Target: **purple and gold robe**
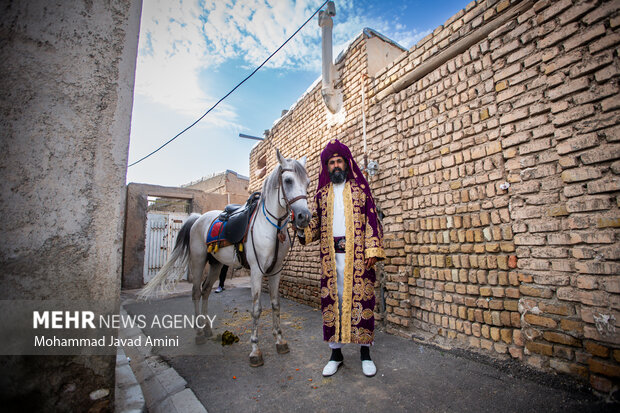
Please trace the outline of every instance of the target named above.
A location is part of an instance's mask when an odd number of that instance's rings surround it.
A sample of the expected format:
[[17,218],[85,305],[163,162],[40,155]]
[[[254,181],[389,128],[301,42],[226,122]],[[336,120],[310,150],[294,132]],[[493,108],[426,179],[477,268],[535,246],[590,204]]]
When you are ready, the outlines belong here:
[[371,257],[386,258],[382,243],[383,235],[373,200],[368,198],[368,190],[354,180],[348,179],[345,185],[343,196],[345,214],[346,238],[342,315],[339,310],[335,256],[333,236],[334,191],[331,183],[320,188],[314,198],[313,218],[304,232],[306,244],[320,239],[320,253],[322,273],[321,282],[321,302],[324,340],[330,342],[369,344],[374,341],[374,313],[375,301],[374,286],[376,277],[374,268],[366,269],[365,260]]

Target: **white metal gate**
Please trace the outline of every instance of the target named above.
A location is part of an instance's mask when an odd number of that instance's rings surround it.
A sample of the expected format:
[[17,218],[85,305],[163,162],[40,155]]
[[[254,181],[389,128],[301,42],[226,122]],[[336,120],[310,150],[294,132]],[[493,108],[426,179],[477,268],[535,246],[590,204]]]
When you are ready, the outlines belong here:
[[[174,247],[177,236],[188,214],[158,212],[150,212],[147,214],[146,235],[145,256],[144,265],[143,280],[145,284],[163,267]],[[183,278],[187,280],[187,271]]]

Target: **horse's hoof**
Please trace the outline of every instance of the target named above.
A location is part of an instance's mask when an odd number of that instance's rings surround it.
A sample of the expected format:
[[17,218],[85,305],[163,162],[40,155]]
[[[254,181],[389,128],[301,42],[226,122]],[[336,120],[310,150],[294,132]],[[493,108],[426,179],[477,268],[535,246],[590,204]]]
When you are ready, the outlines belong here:
[[265,364],[262,356],[262,354],[260,354],[256,356],[250,356],[250,366],[253,367],[259,367]]
[[276,349],[278,354],[284,354],[289,353],[290,349],[289,348],[288,343],[278,344],[276,342]]
[[200,335],[202,336],[196,336],[195,338],[195,342],[197,345],[201,345],[206,343],[207,339],[204,335]]

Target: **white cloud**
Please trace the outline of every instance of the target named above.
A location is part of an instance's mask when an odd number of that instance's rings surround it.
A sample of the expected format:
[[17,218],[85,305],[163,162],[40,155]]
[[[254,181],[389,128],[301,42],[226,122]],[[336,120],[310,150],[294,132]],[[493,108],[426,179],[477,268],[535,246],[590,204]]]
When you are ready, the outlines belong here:
[[[205,7],[203,32],[207,40],[207,47],[211,63],[221,63],[232,58],[242,58],[251,68],[259,65],[305,22],[308,17],[323,3],[319,0],[207,0]],[[337,2],[337,14],[334,19],[334,34],[335,56],[339,52],[338,48],[352,40],[366,26],[378,31],[408,48],[427,34],[408,30],[402,24],[390,22],[380,17],[365,15],[362,10],[356,7],[353,0]],[[305,69],[320,71],[321,63],[320,40],[320,30],[316,16],[277,54],[269,61],[268,66],[286,69]]]
[[[209,0],[205,6],[205,22],[203,26],[203,32],[207,40],[207,50],[213,62],[220,63],[228,59],[241,58],[252,67],[259,65],[305,22],[322,2],[315,0],[298,0],[294,2],[286,0],[249,0],[233,1]],[[310,21],[307,26],[270,60],[267,66],[288,69],[305,68],[318,69],[321,61],[317,62],[317,45],[320,40],[317,27],[313,27]]]
[[[250,68],[254,68],[261,63],[287,39],[322,4],[320,0],[166,0],[144,0],[138,61],[136,76],[136,92],[191,118],[196,118],[216,101],[200,82],[200,75],[219,66],[232,59],[240,59]],[[363,10],[356,8],[354,0],[337,1],[337,14],[334,20],[334,56],[365,27],[370,27],[408,48],[427,34],[408,30],[402,24],[374,15],[365,15]],[[320,73],[321,60],[319,19],[315,16],[283,49],[270,60],[268,67],[293,70],[302,69]],[[223,102],[216,111],[216,116],[209,116],[202,122],[238,128],[236,110]]]
[[[173,3],[165,0],[145,0],[143,5],[140,34],[139,50],[136,73],[135,93],[141,94],[156,103],[163,104],[176,112],[187,116],[194,120],[216,101],[201,86],[199,82],[200,72],[210,65],[209,57],[206,53],[205,39],[202,33],[200,17],[203,12],[197,1],[182,1]],[[238,127],[235,123],[237,116],[233,108],[221,103],[216,110],[217,116],[209,116],[203,121],[212,125]]]

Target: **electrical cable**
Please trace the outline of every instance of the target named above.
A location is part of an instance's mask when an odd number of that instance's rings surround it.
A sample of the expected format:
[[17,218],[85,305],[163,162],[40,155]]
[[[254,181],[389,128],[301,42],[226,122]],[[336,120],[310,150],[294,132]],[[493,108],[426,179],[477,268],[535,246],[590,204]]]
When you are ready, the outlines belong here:
[[127,166],[130,167],[139,163],[153,155],[162,149],[198,123],[225,99],[250,78],[260,69],[277,53],[312,19],[325,5],[330,0],[325,0],[323,4],[277,49],[266,59],[251,73],[220,99],[199,118],[172,138],[147,155]]

